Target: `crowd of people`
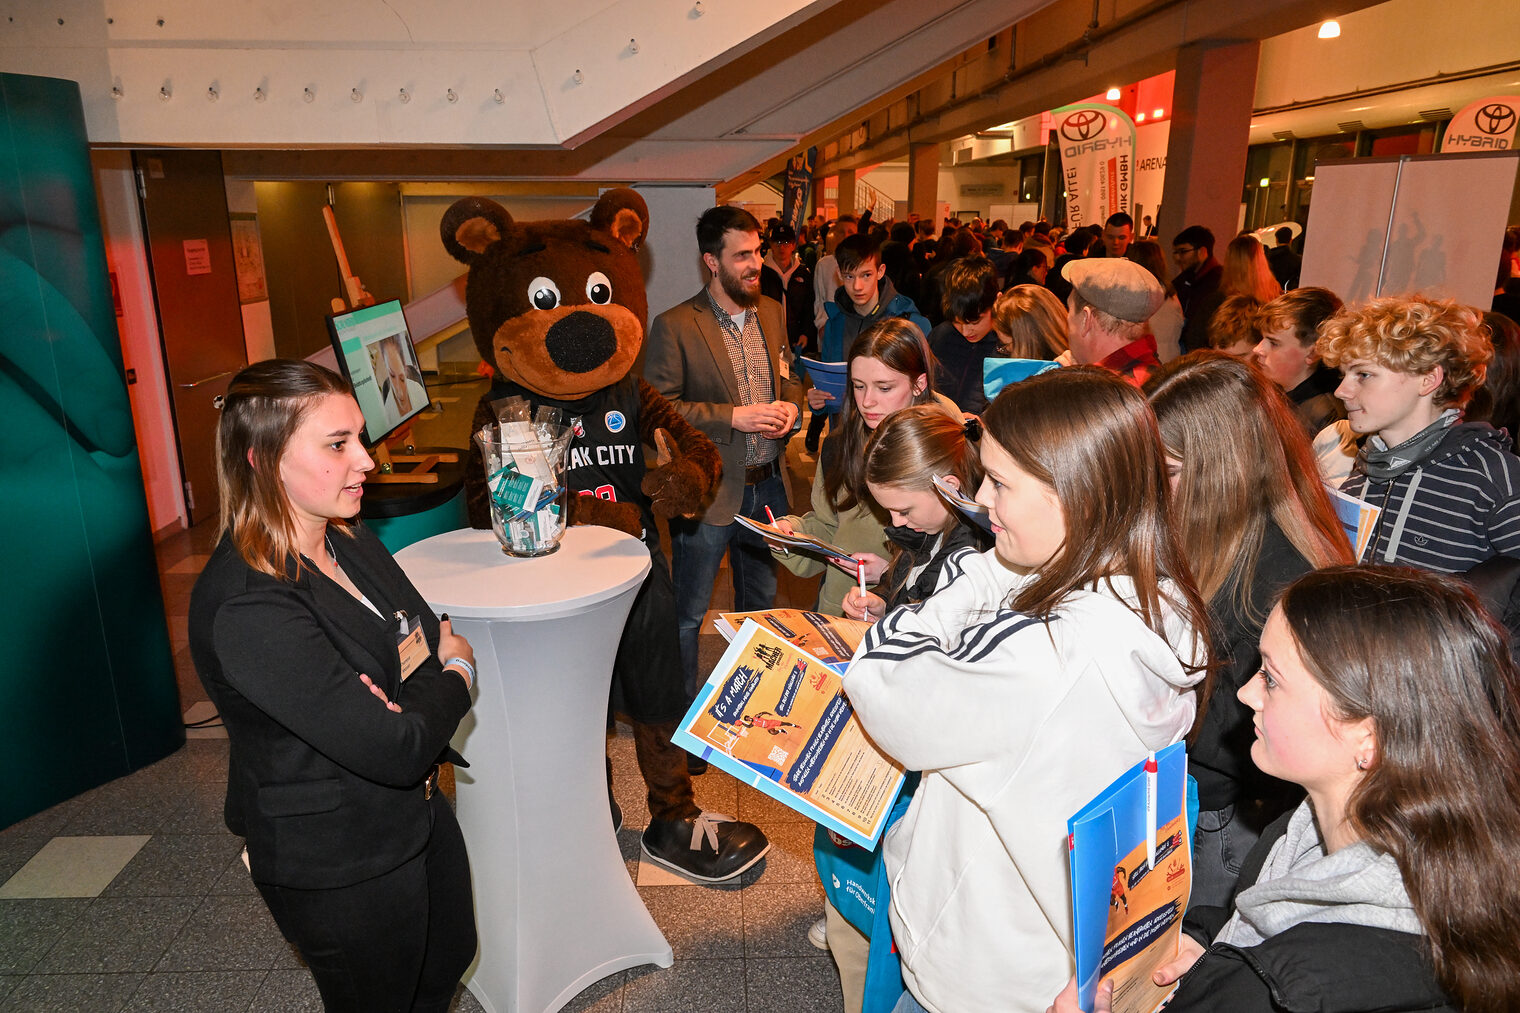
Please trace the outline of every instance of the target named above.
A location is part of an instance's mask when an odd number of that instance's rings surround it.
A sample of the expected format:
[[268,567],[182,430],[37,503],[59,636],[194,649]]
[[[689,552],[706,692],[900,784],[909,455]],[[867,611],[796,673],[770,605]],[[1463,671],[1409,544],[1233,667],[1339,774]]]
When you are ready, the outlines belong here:
[[[1077,1010],[1064,821],[1145,753],[1185,739],[1198,794],[1191,894],[1179,953],[1154,974],[1157,985],[1179,984],[1169,1009],[1511,1009],[1520,1006],[1520,894],[1506,870],[1520,855],[1520,679],[1513,655],[1520,567],[1519,328],[1504,312],[1520,294],[1514,231],[1506,240],[1491,311],[1415,294],[1349,306],[1328,289],[1298,286],[1302,259],[1287,228],[1270,249],[1249,233],[1230,239],[1219,258],[1209,229],[1190,225],[1172,239],[1173,275],[1159,244],[1122,213],[1091,229],[948,222],[938,238],[921,223],[810,222],[803,240],[839,240],[835,262],[879,278],[880,300],[820,259],[812,288],[821,319],[862,318],[843,346],[790,335],[798,352],[847,361],[852,395],[820,454],[810,513],[783,521],[857,552],[877,590],[861,593],[842,569],[825,577],[816,608],[873,623],[844,680],[866,733],[912,774],[879,851],[865,856],[820,830],[814,848],[828,903],[814,934],[836,957],[848,1011]],[[1067,366],[1006,387],[989,403],[981,382],[987,358],[1049,359]],[[991,536],[935,500],[924,463],[941,470],[989,511]],[[1355,544],[1336,507],[1345,496],[1377,509]],[[960,455],[921,447],[928,424],[959,435]],[[803,574],[829,568],[793,556],[780,561]],[[859,904],[862,881],[887,919]]]
[[[866,852],[820,829],[813,848],[828,902],[813,936],[836,957],[847,1011],[1077,1010],[1065,820],[1147,753],[1186,740],[1198,796],[1192,886],[1179,951],[1154,972],[1176,1010],[1513,1010],[1520,1000],[1520,677],[1512,632],[1520,629],[1520,329],[1505,315],[1517,244],[1506,243],[1492,313],[1417,294],[1346,307],[1332,291],[1297,287],[1297,260],[1240,235],[1217,261],[1208,229],[1186,227],[1172,239],[1173,277],[1155,241],[1119,214],[1098,229],[1012,228],[839,220],[801,236],[726,205],[702,214],[695,236],[711,280],[650,324],[643,378],[722,451],[723,473],[703,514],[670,519],[673,648],[661,653],[661,683],[695,694],[698,632],[726,553],[740,612],[772,607],[778,564],[822,579],[815,608],[872,624],[843,681],[866,734],[911,773],[879,849]],[[375,536],[355,520],[370,459],[361,442],[363,419],[345,381],[313,363],[272,359],[243,369],[228,386],[217,435],[222,536],[191,598],[191,653],[233,741],[226,815],[276,922],[308,962],[328,1010],[445,1010],[476,945],[464,839],[436,780],[476,678],[472,647],[435,616]],[[651,764],[650,797],[680,802],[643,833],[645,855],[710,882],[738,877],[769,847],[758,828],[689,806],[696,761]],[[854,565],[828,565],[763,542],[738,515],[821,536],[853,554]],[[792,513],[784,444],[802,429],[804,403],[814,412],[804,441],[818,459],[807,512]],[[1005,356],[1061,363],[986,397],[983,363]],[[804,389],[797,352],[847,364],[840,398]],[[1346,496],[1377,511],[1353,542],[1335,503]],[[935,481],[976,498],[987,524],[947,505]]]

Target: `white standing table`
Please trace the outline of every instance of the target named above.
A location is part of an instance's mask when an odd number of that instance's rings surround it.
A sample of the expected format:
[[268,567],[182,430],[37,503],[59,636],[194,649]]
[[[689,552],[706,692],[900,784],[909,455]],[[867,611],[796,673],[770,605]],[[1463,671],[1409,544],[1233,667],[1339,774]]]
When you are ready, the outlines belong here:
[[469,640],[476,657],[475,703],[452,742],[472,766],[456,769],[457,812],[470,854],[480,951],[466,984],[490,1013],[554,1013],[590,984],[616,971],[644,964],[670,967],[674,954],[634,888],[612,831],[604,764],[607,704],[613,661],[634,598],[651,565],[647,548],[637,539],[604,527],[569,527],[557,553],[529,559],[508,557],[491,531],[461,530],[437,535],[402,549],[395,558],[435,612],[449,614],[455,632]]

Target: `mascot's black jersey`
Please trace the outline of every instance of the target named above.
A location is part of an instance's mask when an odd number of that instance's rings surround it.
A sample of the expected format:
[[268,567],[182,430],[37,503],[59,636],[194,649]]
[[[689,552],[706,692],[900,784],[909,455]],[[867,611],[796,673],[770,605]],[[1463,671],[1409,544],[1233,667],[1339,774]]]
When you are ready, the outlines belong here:
[[609,500],[637,504],[645,542],[657,541],[657,531],[647,498],[640,489],[646,469],[639,427],[640,398],[637,377],[630,374],[615,384],[582,399],[567,402],[546,397],[500,377],[493,382],[489,395],[491,402],[515,395],[531,402],[535,412],[541,404],[561,409],[564,423],[574,431],[566,463],[566,482],[572,494],[593,495]]

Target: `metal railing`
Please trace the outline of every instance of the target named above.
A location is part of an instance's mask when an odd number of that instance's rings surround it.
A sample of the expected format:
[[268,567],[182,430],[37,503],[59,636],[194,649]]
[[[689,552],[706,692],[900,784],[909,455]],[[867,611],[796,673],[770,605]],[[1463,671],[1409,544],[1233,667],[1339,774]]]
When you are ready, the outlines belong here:
[[895,217],[895,201],[876,188],[857,178],[855,185],[855,193],[854,206],[857,214],[863,213],[866,209],[871,207],[874,198],[873,222],[884,222]]

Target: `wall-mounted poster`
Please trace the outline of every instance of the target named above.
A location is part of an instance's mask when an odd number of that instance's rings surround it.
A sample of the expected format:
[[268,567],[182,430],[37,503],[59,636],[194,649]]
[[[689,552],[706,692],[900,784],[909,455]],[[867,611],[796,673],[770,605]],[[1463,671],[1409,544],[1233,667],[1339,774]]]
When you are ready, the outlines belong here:
[[232,214],[230,218],[232,246],[239,293],[239,300],[242,305],[269,300],[260,235],[256,215],[250,214]]

